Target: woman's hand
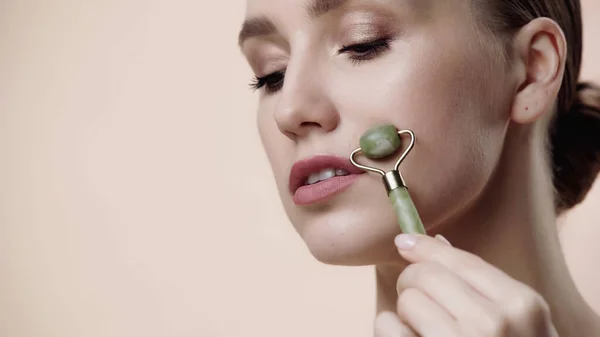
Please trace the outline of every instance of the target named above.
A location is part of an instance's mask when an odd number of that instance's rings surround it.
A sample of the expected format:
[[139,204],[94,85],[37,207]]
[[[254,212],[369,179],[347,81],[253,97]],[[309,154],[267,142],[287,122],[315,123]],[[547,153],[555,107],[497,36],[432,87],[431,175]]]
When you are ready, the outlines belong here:
[[411,263],[400,275],[397,282],[398,299],[396,313],[386,312],[379,314],[375,322],[375,333],[376,337],[521,337],[558,337],[552,323],[548,305],[541,296],[528,286],[517,281],[477,256],[453,247],[444,240],[420,235],[403,235],[397,237],[395,241],[401,256]]

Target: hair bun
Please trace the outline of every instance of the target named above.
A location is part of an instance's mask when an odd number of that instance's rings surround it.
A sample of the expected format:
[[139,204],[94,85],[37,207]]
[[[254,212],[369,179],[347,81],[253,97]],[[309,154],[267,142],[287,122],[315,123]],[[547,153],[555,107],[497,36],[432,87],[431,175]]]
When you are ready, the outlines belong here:
[[590,190],[600,170],[600,87],[590,83],[578,83],[577,88],[577,96],[569,111],[559,111],[551,132],[551,138],[553,162],[553,173],[554,185],[557,191],[556,208],[560,212],[579,204]]

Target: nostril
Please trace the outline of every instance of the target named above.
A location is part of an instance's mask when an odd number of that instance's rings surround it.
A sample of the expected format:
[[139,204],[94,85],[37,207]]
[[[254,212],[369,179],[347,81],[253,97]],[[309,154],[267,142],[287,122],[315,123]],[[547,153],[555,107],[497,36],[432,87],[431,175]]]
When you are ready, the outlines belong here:
[[299,125],[302,127],[321,127],[321,125],[319,123],[315,122],[303,122]]

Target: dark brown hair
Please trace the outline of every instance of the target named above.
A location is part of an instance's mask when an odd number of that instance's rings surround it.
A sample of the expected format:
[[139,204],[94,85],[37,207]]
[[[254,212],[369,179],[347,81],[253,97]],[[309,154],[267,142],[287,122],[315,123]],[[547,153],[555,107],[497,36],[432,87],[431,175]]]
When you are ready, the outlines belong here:
[[550,141],[552,160],[553,181],[556,192],[555,203],[557,214],[569,209],[582,201],[592,186],[600,169],[600,87],[587,83],[578,83],[582,54],[582,22],[580,0],[473,0],[478,15],[483,17],[486,26],[494,32],[509,37],[535,18],[544,17],[554,20],[562,29],[566,37],[568,47],[565,74],[558,97],[556,114],[550,129]]

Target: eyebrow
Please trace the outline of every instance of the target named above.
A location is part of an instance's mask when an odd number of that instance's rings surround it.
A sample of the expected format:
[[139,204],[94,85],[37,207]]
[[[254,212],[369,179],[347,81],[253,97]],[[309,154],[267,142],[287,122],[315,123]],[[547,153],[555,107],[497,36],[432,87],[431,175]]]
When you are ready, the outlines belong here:
[[[277,33],[277,29],[274,23],[269,19],[263,16],[245,20],[238,37],[238,45],[240,46],[249,38],[273,34]],[[349,0],[312,0],[312,3],[306,7],[306,11],[310,19],[313,20],[330,12],[344,5]]]
[[307,12],[311,19],[315,19],[332,11],[344,5],[348,0],[316,0],[307,8]]
[[238,41],[240,47],[247,39],[254,37],[274,34],[278,31],[276,27],[272,21],[265,17],[257,17],[251,19],[245,20],[242,26],[242,28],[239,34]]

